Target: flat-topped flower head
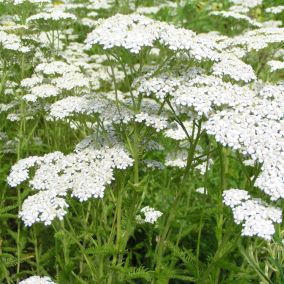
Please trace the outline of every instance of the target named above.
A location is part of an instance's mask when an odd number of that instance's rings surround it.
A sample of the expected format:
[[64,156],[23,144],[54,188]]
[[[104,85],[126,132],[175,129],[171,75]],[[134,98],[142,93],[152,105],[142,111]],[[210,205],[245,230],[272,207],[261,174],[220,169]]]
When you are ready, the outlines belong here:
[[272,73],[273,72],[280,70],[284,70],[284,61],[274,60],[272,60],[268,62],[267,63]]
[[252,26],[260,28],[261,26],[262,28],[262,24],[247,16],[242,14],[235,11],[214,11],[210,13],[210,15],[215,16],[221,17],[224,18],[234,19],[236,21],[242,21]]
[[52,2],[51,0],[12,0],[12,3],[15,5],[20,5],[25,3],[29,3],[37,5],[46,4],[48,4]]
[[159,132],[164,129],[167,128],[168,125],[167,118],[157,115],[149,114],[145,112],[140,112],[140,113],[135,115],[135,121],[140,123],[144,122],[146,126],[148,126],[152,127],[158,131]]
[[36,276],[32,276],[28,278],[19,282],[21,284],[56,284],[56,283],[52,281],[50,277],[45,276],[45,277]]
[[62,77],[56,78],[52,80],[52,83],[57,86],[58,89],[65,90],[69,91],[75,89],[88,89],[89,86],[90,88],[90,80],[84,76],[84,74],[76,72],[67,72],[69,73],[65,73]]
[[5,31],[1,31],[0,29],[0,52],[2,48],[5,51],[16,52],[27,53],[31,51],[30,47],[24,45],[20,37],[14,34],[6,33]]
[[250,82],[251,81],[256,80],[256,76],[253,69],[250,65],[246,64],[235,56],[232,55],[228,56],[224,55],[221,60],[222,61],[214,63],[212,68],[213,70],[213,74],[219,76],[227,76],[236,81],[242,81],[246,83]]
[[[83,201],[87,200],[90,198],[102,198],[106,187],[114,180],[114,169],[125,169],[132,165],[133,161],[121,145],[117,145],[110,148],[106,146],[99,149],[94,148],[93,144],[88,147],[84,148],[68,155],[64,155],[59,152],[50,153],[42,157],[31,157],[17,162],[12,168],[8,178],[8,183],[12,186],[16,186],[29,179],[29,184],[32,189],[39,192],[26,199],[23,203],[22,208],[19,214],[26,226],[30,226],[36,222],[42,222],[47,226],[56,218],[62,219],[67,212],[66,210],[68,206],[64,198],[69,192],[71,196]],[[30,177],[29,168],[35,168],[34,175]]]
[[49,190],[46,191],[42,191],[34,195],[30,196],[23,202],[21,210],[19,213],[19,216],[23,221],[26,226],[30,226],[36,222],[42,222],[46,225],[50,225],[52,221],[56,218],[62,220],[64,216],[67,212],[68,205],[64,199],[64,198],[57,196],[56,192]]
[[243,6],[249,8],[254,8],[261,5],[263,1],[264,0],[251,0],[249,1],[245,0],[229,0],[229,2],[235,5],[238,5]]
[[52,97],[55,97],[59,95],[59,90],[56,86],[49,84],[40,84],[42,85],[37,85],[32,87],[30,90],[30,94],[23,96],[23,99],[29,102],[35,102],[39,99],[44,99]]
[[69,64],[63,61],[50,61],[52,62],[42,63],[41,63],[35,67],[35,72],[37,73],[39,72],[46,75],[63,75],[67,73],[73,72],[80,72],[80,68],[76,66],[72,65]]
[[269,195],[272,200],[276,200],[280,198],[284,198],[284,186],[283,171],[284,167],[283,160],[284,139],[283,120],[284,117],[283,112],[283,86],[279,85],[265,85],[257,91],[257,96],[253,96],[243,104],[235,105],[234,109],[223,110],[211,116],[205,125],[206,133],[214,135],[216,140],[223,145],[238,150],[245,155],[250,156],[253,161],[258,163],[262,163],[262,171],[256,180],[255,185]]
[[139,53],[143,47],[151,47],[154,43],[154,42],[158,37],[158,30],[154,28],[154,21],[146,17],[139,15],[124,15],[118,14],[107,19],[102,19],[97,21],[97,26],[88,36],[86,40],[86,47],[91,48],[95,44],[99,44],[105,49],[109,49],[115,47],[122,47],[128,50],[133,53]]
[[243,190],[235,189],[232,189],[224,191],[223,196],[223,201],[227,206],[231,207],[233,212],[234,220],[237,224],[242,224],[242,236],[257,236],[269,241],[272,240],[275,230],[273,223],[282,223],[282,212],[280,208],[277,208],[268,206],[259,200],[251,198],[247,191]]
[[161,217],[163,213],[148,206],[145,207],[143,207],[140,212],[144,215],[144,218],[140,216],[138,217],[141,217],[137,220],[141,222],[139,223],[148,223],[152,224],[156,223],[157,220]]
[[172,25],[154,20],[138,14],[124,15],[118,14],[107,19],[101,19],[97,21],[96,27],[87,37],[86,42],[86,49],[90,49],[95,45],[100,45],[104,49],[123,48],[134,54],[138,54],[143,48],[150,47],[154,47],[155,43],[159,43],[165,46],[172,51],[187,51],[188,55],[198,60],[215,60],[219,59],[219,54],[217,48],[217,44],[204,38],[196,36],[194,32],[190,30],[182,28],[178,28]]
[[224,39],[222,44],[224,49],[228,49],[229,50],[237,47],[241,47],[245,50],[247,54],[254,51],[259,52],[259,51],[268,47],[271,45],[280,44],[284,42],[284,27],[264,27],[262,28],[248,31],[232,38]]
[[71,23],[77,20],[76,16],[74,14],[62,11],[63,10],[61,10],[54,9],[47,12],[43,12],[36,14],[33,15],[26,19],[26,23],[30,25],[33,25],[38,26],[43,30],[51,30],[58,29],[63,26],[67,24]]
[[276,14],[282,14],[280,13],[284,12],[284,5],[280,5],[278,6],[270,7],[265,9],[265,10],[267,13]]
[[178,151],[173,152],[169,152],[166,157],[165,164],[165,166],[170,167],[185,168],[187,164],[187,151],[183,149]]
[[34,23],[42,21],[53,21],[57,22],[58,21],[62,21],[67,20],[74,21],[76,20],[76,16],[73,14],[64,12],[60,10],[51,10],[50,12],[46,12],[40,13],[33,15],[28,18],[27,19],[27,23]]

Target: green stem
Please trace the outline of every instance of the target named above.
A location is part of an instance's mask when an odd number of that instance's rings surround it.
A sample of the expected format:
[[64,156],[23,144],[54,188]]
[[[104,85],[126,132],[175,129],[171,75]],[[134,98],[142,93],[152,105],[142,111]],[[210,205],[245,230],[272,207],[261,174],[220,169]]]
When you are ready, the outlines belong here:
[[[228,163],[227,150],[223,147],[220,145],[218,145],[219,152],[220,168],[220,185],[218,193],[218,209],[219,207],[218,215],[216,221],[217,225],[216,226],[216,235],[218,246],[218,248],[221,247],[223,239],[223,232],[224,218],[223,207],[222,196],[223,192],[226,188],[226,175],[228,171]],[[219,283],[220,272],[220,268],[217,268],[216,270],[215,283]]]
[[[159,241],[155,251],[154,262],[156,263],[156,267],[155,269],[158,274],[161,268],[162,259],[167,241],[169,237],[169,231],[171,224],[175,217],[178,205],[183,192],[182,190],[178,190],[177,194],[171,209],[162,233],[159,237]],[[183,176],[181,180],[181,186],[184,186],[187,182],[188,177],[189,179],[189,174],[191,170],[194,155],[201,133],[201,120],[198,124],[197,135],[196,133],[196,137],[194,140],[195,132],[195,127],[193,127],[191,139],[192,142],[188,153],[188,156],[186,168]]]
[[[201,212],[201,215],[200,220],[198,234],[197,247],[196,251],[197,267],[197,271],[198,279],[200,276],[200,271],[199,262],[200,252],[201,238],[203,226],[204,210],[205,209],[203,205]],[[210,143],[208,147],[209,148],[208,151],[206,162],[206,170],[204,176],[204,194],[208,194],[208,184],[207,186],[208,180],[208,172],[209,168],[210,154],[213,152],[211,151],[210,150]]]
[[[20,279],[18,277],[20,271],[21,261],[21,252],[22,248],[21,243],[21,222],[18,218],[17,233],[17,269],[16,267],[17,274],[17,283],[19,283]],[[17,200],[19,208],[19,212],[21,209],[21,193],[19,187],[17,190]]]

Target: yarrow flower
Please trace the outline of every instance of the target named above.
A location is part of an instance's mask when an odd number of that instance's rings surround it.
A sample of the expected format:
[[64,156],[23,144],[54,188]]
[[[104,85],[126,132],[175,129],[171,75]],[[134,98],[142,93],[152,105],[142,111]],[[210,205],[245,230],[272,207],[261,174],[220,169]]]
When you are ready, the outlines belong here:
[[248,192],[244,190],[235,189],[232,189],[224,191],[223,196],[223,201],[227,206],[231,207],[233,211],[234,221],[238,224],[242,224],[242,236],[257,236],[269,241],[270,239],[271,241],[275,231],[273,223],[282,223],[282,212],[280,208],[270,207],[266,205],[261,201],[256,199],[252,199]]
[[283,70],[284,68],[284,61],[272,60],[267,63],[269,65],[271,72],[274,72],[279,70]]
[[235,4],[233,5],[238,5],[250,8],[253,8],[258,6],[261,5],[263,0],[252,0],[248,1],[244,0],[229,0],[229,2]]
[[26,226],[30,226],[37,222],[42,222],[46,225],[50,225],[52,221],[56,218],[62,220],[64,216],[67,212],[68,205],[64,199],[64,198],[57,196],[56,192],[52,192],[52,190],[48,190],[46,191],[42,191],[34,195],[30,196],[23,202],[21,210],[19,213],[19,216],[23,221]]
[[31,88],[30,91],[31,93],[24,96],[23,98],[28,101],[35,101],[39,98],[43,98],[56,97],[59,93],[59,89],[53,85],[49,84],[40,84],[42,85],[38,85]]
[[222,45],[225,50],[227,49],[229,50],[235,47],[241,47],[248,53],[254,51],[259,51],[273,44],[278,44],[284,41],[284,27],[264,27],[254,30],[248,31],[232,38],[228,38],[223,40]]
[[40,72],[46,75],[64,75],[64,74],[72,72],[73,73],[80,72],[80,68],[76,66],[72,65],[69,64],[63,61],[51,61],[53,62],[43,63],[42,63],[38,65],[35,67],[35,71],[36,73]]
[[210,13],[210,15],[223,17],[226,18],[230,18],[234,19],[238,21],[244,21],[251,25],[259,28],[262,27],[262,24],[256,21],[245,15],[241,14],[237,12],[229,11],[214,11]]
[[170,167],[185,168],[187,163],[187,151],[185,150],[181,150],[176,152],[171,152],[167,154],[165,164],[166,166]]
[[20,5],[26,2],[28,2],[34,4],[42,4],[51,3],[51,0],[12,0],[12,3],[15,5]]
[[87,37],[86,42],[86,49],[91,49],[94,45],[99,44],[105,49],[120,48],[124,48],[132,53],[137,54],[144,48],[149,47],[153,47],[156,42],[159,42],[173,51],[184,50],[189,52],[187,53],[198,60],[206,59],[209,60],[217,60],[220,58],[217,46],[214,42],[196,35],[193,31],[181,28],[177,28],[172,25],[154,20],[138,14],[126,15],[118,14],[107,19],[101,19],[97,21],[96,27]]
[[36,276],[32,276],[28,278],[19,282],[21,284],[56,284],[56,283],[52,281],[50,277],[45,276],[45,277]]
[[26,46],[24,46],[22,41],[17,35],[11,34],[5,32],[0,30],[0,50],[3,49],[8,51],[17,52],[27,53],[31,51],[30,47]]
[[139,211],[144,215],[144,218],[140,216],[141,217],[137,219],[139,220],[143,223],[143,222],[152,224],[156,223],[157,220],[161,217],[163,213],[148,206],[144,207]]
[[275,14],[279,14],[283,12],[284,12],[284,5],[278,5],[280,6],[270,7],[265,9],[266,12],[268,13]]
[[86,47],[91,48],[93,44],[98,44],[102,45],[106,49],[117,47],[123,47],[129,50],[134,53],[139,53],[142,47],[152,46],[154,42],[158,37],[158,31],[153,26],[154,21],[150,19],[143,16],[137,15],[133,15],[127,16],[118,14],[105,20],[98,20],[97,27],[93,32],[88,35],[86,42]]
[[148,113],[142,112],[140,113],[135,115],[135,121],[138,122],[145,122],[146,125],[155,128],[158,132],[166,128],[168,124],[167,119],[157,115],[149,115]]
[[[97,149],[90,146],[81,151],[67,155],[57,152],[51,153],[41,157],[31,157],[20,161],[13,166],[7,180],[10,186],[16,186],[29,178],[29,184],[33,190],[40,191],[34,195],[27,198],[22,205],[22,209],[19,214],[27,226],[31,226],[33,223],[41,221],[48,226],[56,217],[62,219],[67,212],[65,209],[68,207],[64,198],[69,191],[72,197],[77,197],[80,201],[84,201],[92,197],[97,198],[103,198],[105,187],[113,181],[114,177],[114,169],[125,169],[132,165],[132,160],[121,146],[115,146],[111,148],[105,147]],[[34,176],[30,179],[29,175],[29,169],[35,166],[35,171]]]
[[242,81],[246,83],[250,82],[251,81],[256,80],[256,76],[253,69],[250,65],[246,64],[235,56],[223,56],[220,62],[214,63],[213,68],[213,74],[220,76],[228,76],[236,81]]
[[200,194],[205,195],[207,194],[207,189],[203,188],[205,187],[199,187],[201,188],[197,188],[196,191],[196,192]]
[[283,130],[283,87],[281,86],[266,85],[259,90],[257,96],[253,96],[243,104],[236,105],[234,109],[223,110],[211,116],[205,124],[204,128],[208,134],[214,135],[216,140],[224,146],[228,146],[243,153],[246,156],[250,156],[253,161],[257,163],[262,163],[262,171],[256,180],[255,185],[265,192],[273,201],[284,197],[283,160],[283,151],[284,147]]
[[61,77],[53,79],[52,82],[53,83],[60,89],[69,91],[76,88],[87,88],[90,86],[90,82],[84,75],[80,73],[70,72],[71,73],[66,73]]
[[27,20],[26,19],[27,23],[36,23],[42,21],[51,21],[58,22],[64,20],[69,20],[74,21],[76,20],[76,16],[74,14],[68,13],[58,10],[51,10],[53,11],[40,13],[30,16]]

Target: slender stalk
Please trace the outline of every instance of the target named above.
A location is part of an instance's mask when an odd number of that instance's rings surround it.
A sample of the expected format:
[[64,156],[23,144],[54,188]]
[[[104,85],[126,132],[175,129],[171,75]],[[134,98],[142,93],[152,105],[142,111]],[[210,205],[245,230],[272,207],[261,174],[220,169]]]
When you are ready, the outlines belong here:
[[[200,268],[199,264],[200,252],[201,238],[203,226],[204,211],[205,209],[203,205],[201,212],[201,216],[200,219],[198,232],[197,247],[196,251],[197,267],[197,273],[199,279],[200,273]],[[210,150],[210,145],[208,146],[209,150],[207,155],[206,164],[206,170],[204,176],[204,194],[208,194],[208,184],[207,186],[208,180],[208,172],[209,168],[210,154],[213,152],[211,151]]]
[[[219,207],[218,215],[216,221],[217,222],[216,227],[216,236],[218,245],[218,249],[222,244],[223,238],[223,232],[224,218],[223,207],[222,196],[223,192],[226,188],[226,175],[228,171],[228,160],[227,153],[226,149],[219,145],[218,147],[219,151],[220,169],[220,185],[218,193],[218,209]],[[215,283],[219,283],[220,272],[220,268],[216,268]]]
[[40,263],[40,257],[38,247],[38,243],[36,229],[34,226],[33,231],[33,235],[34,249],[35,253],[36,267],[36,271],[39,276],[40,273],[40,269],[39,271]]
[[[156,267],[155,269],[158,274],[160,272],[161,266],[163,254],[164,254],[165,246],[169,237],[169,231],[171,224],[175,217],[177,208],[181,197],[183,192],[184,191],[180,190],[177,193],[173,204],[168,217],[162,233],[158,238],[158,243],[156,247],[154,259],[155,264],[156,262]],[[187,179],[189,178],[189,174],[191,170],[194,155],[196,147],[200,138],[201,132],[201,120],[198,124],[197,135],[196,133],[196,137],[194,140],[195,134],[195,127],[193,127],[192,132],[191,141],[193,141],[191,144],[188,154],[186,169],[185,168],[184,174],[181,180],[181,189],[185,183],[186,185],[187,183]],[[190,194],[192,192],[189,192],[189,196]],[[155,283],[157,282],[153,282],[151,283]]]
[[[18,218],[17,233],[17,264],[16,268],[17,274],[17,283],[19,283],[20,279],[19,280],[18,276],[20,272],[21,262],[21,253],[22,249],[21,242],[21,222]],[[21,203],[22,205],[21,198],[21,193],[19,187],[17,190],[17,200],[19,208],[19,212],[21,209]]]

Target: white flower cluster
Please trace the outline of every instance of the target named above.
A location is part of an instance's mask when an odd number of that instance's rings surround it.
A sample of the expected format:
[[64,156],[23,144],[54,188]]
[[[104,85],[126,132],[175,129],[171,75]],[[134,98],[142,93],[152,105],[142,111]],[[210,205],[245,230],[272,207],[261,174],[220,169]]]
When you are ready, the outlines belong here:
[[240,151],[245,155],[249,155],[254,162],[263,163],[262,171],[255,184],[274,200],[284,197],[284,180],[283,176],[284,164],[284,144],[283,111],[284,107],[283,94],[283,86],[266,85],[258,91],[258,96],[252,96],[251,100],[244,104],[237,106],[232,110],[224,110],[209,118],[205,126],[207,133],[214,135],[217,141],[224,145]]
[[147,159],[145,160],[143,160],[143,162],[146,166],[149,169],[153,169],[153,170],[155,169],[162,170],[166,167],[160,162],[155,160],[151,160]]
[[280,20],[269,20],[271,21],[266,21],[262,22],[262,27],[265,28],[274,28],[281,27],[282,25],[282,21]]
[[12,3],[15,5],[20,5],[26,2],[28,2],[34,4],[42,4],[51,3],[51,0],[12,0]]
[[38,85],[31,88],[30,90],[30,94],[23,96],[23,99],[30,102],[34,102],[39,98],[44,98],[55,97],[59,95],[59,89],[53,85],[49,84],[41,84],[43,85]]
[[28,46],[24,46],[20,38],[16,35],[8,33],[5,32],[0,30],[0,50],[3,49],[9,51],[17,51],[23,53],[31,52],[29,51],[31,50]]
[[137,89],[137,93],[139,93],[143,94],[147,96],[151,96],[151,94],[154,94],[158,99],[163,100],[165,99],[168,94],[173,94],[176,90],[179,85],[180,85],[180,81],[179,79],[172,76],[160,75],[162,76],[150,78],[140,78],[139,83],[139,85]]
[[105,20],[103,19],[98,20],[97,27],[93,32],[88,35],[86,42],[86,47],[91,48],[94,44],[98,44],[102,45],[106,49],[117,47],[123,47],[129,50],[134,53],[138,53],[144,47],[148,46],[152,46],[154,42],[158,37],[158,31],[153,26],[154,21],[148,18],[138,15],[133,15],[127,16],[118,14]]
[[139,53],[143,47],[154,47],[155,42],[159,42],[174,51],[185,50],[189,52],[192,56],[198,60],[205,59],[209,59],[214,60],[219,59],[219,54],[217,51],[215,41],[210,41],[198,36],[193,32],[189,30],[175,27],[166,23],[158,22],[138,14],[126,15],[118,14],[107,19],[101,19],[97,21],[97,27],[87,36],[86,43],[86,48],[90,49],[93,45],[97,44],[101,45],[104,49],[109,49],[117,47],[122,47],[135,54]]
[[35,68],[35,72],[37,73],[41,73],[45,75],[63,75],[67,73],[73,73],[80,72],[80,71],[79,67],[72,65],[69,64],[63,61],[51,61],[53,62],[48,62],[42,63],[36,66]]
[[152,96],[158,99],[162,104],[167,96],[170,100],[177,113],[182,112],[190,113],[189,108],[194,111],[199,115],[203,115],[208,116],[213,110],[222,106],[228,106],[233,107],[240,104],[247,104],[253,96],[253,92],[247,87],[241,87],[238,85],[223,81],[221,78],[216,77],[217,74],[221,76],[227,75],[237,81],[249,81],[257,79],[251,66],[246,64],[235,57],[231,60],[226,57],[224,60],[213,65],[213,70],[216,74],[215,76],[197,75],[184,75],[177,78],[173,75],[161,76],[149,78],[142,78],[136,92],[148,96]]
[[112,8],[112,6],[114,3],[114,1],[112,0],[91,0],[89,6],[90,9],[95,10],[99,10],[104,9],[106,10]]
[[[90,79],[86,78],[81,72],[79,67],[67,63],[63,61],[53,61],[39,64],[35,68],[35,73],[32,77],[23,79],[20,85],[28,90],[28,94],[24,95],[23,97],[26,101],[31,102],[36,102],[39,98],[43,98],[56,97],[61,94],[65,91],[72,91],[77,92],[78,90],[88,92],[90,85]],[[42,83],[44,82],[50,82],[48,83]]]
[[5,104],[4,103],[2,104],[1,102],[0,107],[0,113],[6,112],[13,108],[17,105],[17,102],[13,101],[12,102]]
[[39,193],[29,197],[24,201],[20,215],[26,226],[31,226],[33,223],[41,221],[46,225],[50,224],[55,217],[62,219],[66,212],[65,208],[68,206],[63,198],[69,191],[72,196],[77,198],[82,202],[92,197],[97,198],[103,198],[105,187],[113,181],[114,177],[114,169],[125,169],[132,165],[132,160],[121,146],[115,146],[111,148],[105,147],[99,149],[89,146],[81,151],[67,155],[57,152],[52,153],[41,157],[31,157],[20,161],[12,167],[11,171],[8,177],[8,182],[10,186],[16,186],[29,178],[29,168],[35,167],[35,172],[29,183],[32,189],[39,191]]
[[78,88],[81,89],[88,88],[90,84],[90,80],[84,76],[84,74],[77,72],[68,72],[70,73],[66,73],[62,76],[58,78],[53,79],[52,82],[54,84],[59,88],[62,90],[65,90],[70,91]]
[[43,82],[43,78],[42,77],[34,76],[32,77],[23,79],[21,82],[21,86],[25,88],[31,88],[42,83]]
[[150,151],[164,151],[165,149],[162,145],[157,142],[153,140],[149,140],[147,138],[144,142],[143,140],[143,145],[145,148],[145,150]]
[[192,132],[193,122],[191,121],[184,121],[183,124],[184,128],[179,124],[178,124],[175,122],[171,123],[170,127],[164,131],[164,135],[169,138],[179,141],[185,140],[187,137],[186,133],[184,129],[185,128],[188,134],[191,136]]
[[148,14],[155,14],[159,12],[162,8],[162,7],[155,6],[149,7],[145,7],[141,6],[136,9],[136,13],[140,14],[144,15],[143,14],[147,15]]
[[279,70],[283,70],[284,68],[284,61],[274,60],[270,60],[272,61],[268,61],[267,64],[269,65],[271,72],[274,72]]
[[80,97],[70,96],[60,100],[55,103],[51,105],[50,109],[49,118],[51,119],[60,120],[74,116],[79,115],[84,115],[99,114],[101,119],[105,125],[112,123],[128,123],[134,116],[133,112],[129,109],[121,105],[118,109],[114,101],[109,100],[102,96],[99,96],[94,98],[90,96],[82,96]]
[[167,119],[159,115],[152,115],[145,112],[140,112],[140,113],[135,115],[135,121],[138,122],[144,122],[146,126],[150,126],[156,129],[158,132],[166,128],[167,128],[168,124]]
[[247,53],[253,51],[259,51],[267,47],[272,44],[278,44],[284,42],[284,28],[280,27],[264,27],[259,29],[248,31],[232,38],[228,38],[223,40],[220,44],[224,49],[228,48],[228,50],[238,47],[239,49],[240,47]]
[[254,8],[262,4],[262,0],[249,0],[251,1],[243,0],[229,0],[229,2],[234,3],[232,4],[237,5],[249,8]]
[[50,106],[49,119],[61,120],[66,118],[70,118],[74,116],[83,114],[84,115],[98,114],[100,119],[105,126],[110,124],[127,123],[134,121],[145,124],[146,126],[154,128],[158,132],[165,129],[169,124],[164,112],[158,115],[159,105],[153,100],[144,99],[141,104],[142,111],[138,113],[133,112],[129,104],[131,102],[122,95],[120,97],[119,106],[117,106],[117,102],[115,101],[113,92],[112,92],[94,96],[89,95],[78,97],[74,96],[70,96],[60,100]]
[[204,195],[208,194],[207,191],[208,190],[203,187],[199,187],[201,188],[197,188],[196,191],[198,193]]
[[223,201],[227,206],[231,207],[233,212],[234,220],[237,224],[242,224],[242,236],[257,236],[265,239],[266,240],[271,240],[275,232],[275,229],[273,223],[282,223],[282,213],[281,209],[265,205],[264,203],[257,199],[252,199],[248,192],[244,190],[235,189],[231,189],[223,192]]
[[254,20],[247,16],[240,13],[239,13],[232,11],[214,11],[209,14],[213,16],[218,16],[220,17],[234,19],[238,21],[242,20],[243,21],[251,25],[259,28],[262,27],[262,24]]
[[205,161],[202,163],[196,166],[195,169],[196,169],[201,173],[199,174],[203,175],[205,174],[207,169],[209,170],[210,168],[213,164],[213,160],[211,159],[210,158],[207,165],[207,162]]
[[60,10],[51,10],[53,11],[35,14],[26,19],[27,23],[36,23],[40,21],[50,21],[54,22],[69,21],[74,21],[77,19],[75,15],[73,14],[64,12]]
[[251,9],[245,6],[239,5],[234,5],[230,7],[229,7],[228,11],[233,12],[235,14],[245,14],[249,13],[250,10]]
[[32,276],[28,278],[19,282],[19,284],[54,284],[56,283],[52,281],[51,278],[47,277],[48,276],[43,277],[37,276]]
[[246,64],[235,56],[228,56],[224,55],[221,60],[222,61],[214,63],[213,67],[213,74],[214,74],[218,76],[228,76],[234,80],[237,81],[242,81],[246,83],[247,83],[253,80],[256,80],[256,76],[253,69],[250,65]]
[[[137,88],[137,92],[150,96],[152,95],[163,102],[165,97],[168,96],[172,98],[171,102],[178,112],[190,113],[188,107],[199,115],[203,115],[208,116],[217,107],[224,106],[228,106],[232,107],[241,104],[247,104],[248,100],[250,103],[253,93],[248,87],[243,87],[227,82],[215,76],[210,76],[198,75],[194,77],[182,76],[178,78],[167,76],[160,76],[147,79],[143,78],[141,81],[141,85]],[[233,61],[234,64],[228,66],[224,63],[220,62],[213,66],[215,72],[221,75],[227,75],[233,77],[237,80],[249,81],[255,79],[255,75],[251,67],[242,62],[238,64],[238,61]],[[237,70],[232,69],[233,66]]]
[[280,6],[270,7],[265,9],[266,12],[269,13],[275,14],[279,14],[283,12],[284,12],[284,5],[278,5]]
[[34,195],[30,196],[23,202],[21,210],[19,213],[19,216],[23,221],[26,226],[30,226],[37,222],[42,222],[46,225],[50,225],[52,221],[56,218],[62,220],[64,216],[67,212],[68,205],[64,199],[64,198],[57,196],[56,192],[52,192],[50,189],[46,191],[42,191]]
[[176,152],[169,152],[166,157],[165,166],[171,167],[184,168],[185,168],[187,164],[187,160],[188,152],[185,150],[183,149]]
[[[216,107],[227,106],[233,107],[239,104],[245,104],[248,100],[250,101],[252,96],[252,92],[246,87],[242,87],[229,83],[224,82],[220,79],[214,76],[199,76],[194,79],[188,82],[186,82],[178,88],[174,95],[174,102],[176,106],[190,108],[195,111],[199,115],[204,115],[208,117],[210,113],[212,113]],[[185,112],[188,110],[180,110],[181,112]]]
[[141,220],[141,221],[152,224],[156,223],[157,220],[162,216],[162,212],[159,211],[152,208],[148,206],[141,208],[141,213],[145,214],[144,215],[144,219]]
[[35,165],[40,158],[36,156],[32,156],[24,159],[19,160],[16,164],[12,166],[11,171],[7,179],[8,184],[12,187],[16,187],[17,186],[29,178],[29,169]]
[[20,121],[20,115],[16,113],[9,113],[6,118],[8,119],[6,120],[9,120],[13,122],[16,121]]
[[70,117],[70,116],[78,114],[86,114],[88,115],[98,113],[102,113],[105,108],[106,104],[105,101],[101,101],[98,99],[93,99],[88,96],[83,96],[79,97],[75,96],[69,96],[65,98],[60,100],[59,100],[55,103],[51,105],[49,114],[50,118],[52,118],[56,120],[59,120]]

